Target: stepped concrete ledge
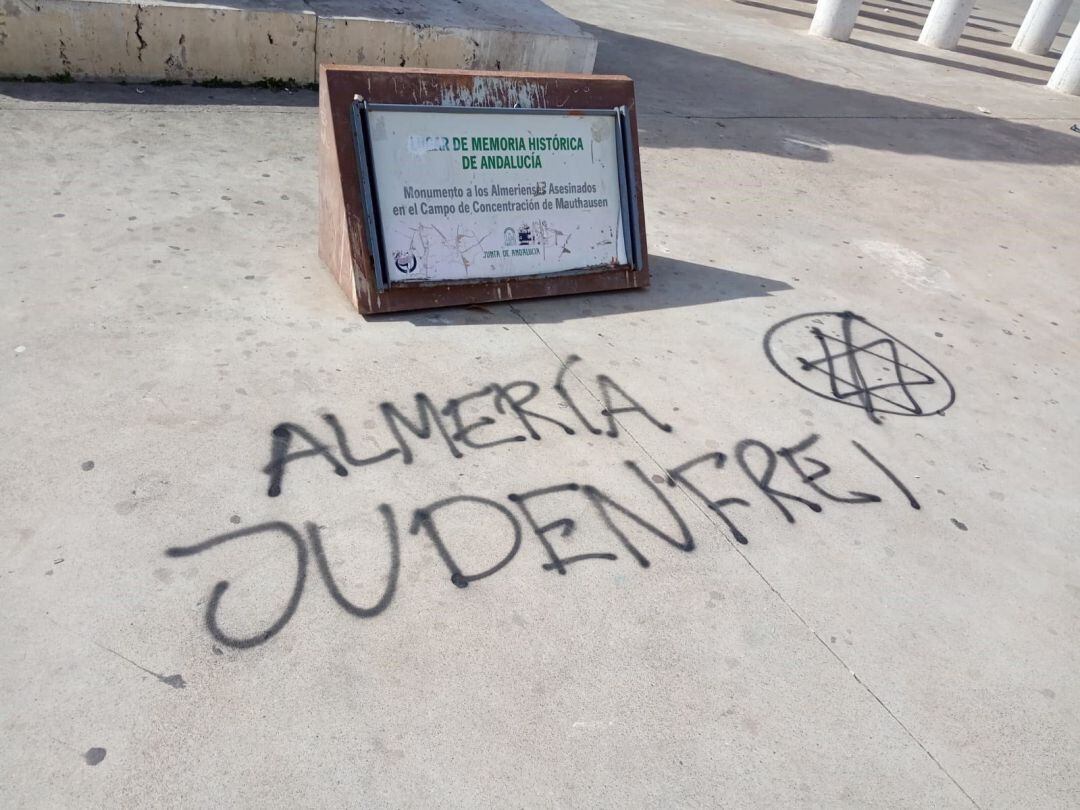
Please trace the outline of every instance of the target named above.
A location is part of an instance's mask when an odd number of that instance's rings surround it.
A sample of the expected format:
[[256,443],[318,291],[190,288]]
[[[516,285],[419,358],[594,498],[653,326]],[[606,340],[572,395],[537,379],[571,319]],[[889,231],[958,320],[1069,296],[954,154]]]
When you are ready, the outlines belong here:
[[538,0],[466,0],[460,3],[437,0],[243,0],[214,4],[161,0],[0,0],[0,77],[70,76],[77,79],[195,82],[217,80],[238,82],[289,81],[307,85],[316,82],[319,63],[328,63],[471,69],[592,72],[597,42],[574,23]]

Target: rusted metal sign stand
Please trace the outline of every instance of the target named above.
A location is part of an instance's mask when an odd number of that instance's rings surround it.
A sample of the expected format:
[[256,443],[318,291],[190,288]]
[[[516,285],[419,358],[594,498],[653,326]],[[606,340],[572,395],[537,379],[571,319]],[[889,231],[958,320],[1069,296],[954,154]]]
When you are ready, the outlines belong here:
[[366,314],[648,286],[649,281],[633,83],[625,76],[420,70],[323,65],[320,70],[319,254],[358,311]]

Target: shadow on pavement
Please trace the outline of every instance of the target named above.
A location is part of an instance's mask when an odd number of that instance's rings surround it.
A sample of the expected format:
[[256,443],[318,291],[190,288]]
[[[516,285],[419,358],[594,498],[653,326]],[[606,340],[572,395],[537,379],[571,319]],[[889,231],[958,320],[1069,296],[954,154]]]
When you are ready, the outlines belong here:
[[[987,60],[1012,63],[1026,68],[1044,71],[1047,75],[1041,79],[933,56],[929,51],[925,54],[899,50],[876,44],[852,39],[847,43],[922,61],[933,62],[951,67],[1024,83],[1045,84],[1053,67],[1032,62],[1007,55],[973,49],[957,48],[962,52]],[[917,42],[925,17],[915,20],[864,11],[860,11],[856,31],[871,33]],[[802,17],[808,20],[813,18],[814,13],[754,0],[732,0],[736,4],[768,11]],[[1006,49],[1007,43],[965,33],[962,40],[978,42]],[[865,24],[867,18],[896,26],[901,30],[894,30]],[[949,53],[946,51],[934,51],[938,53]]]
[[[578,23],[599,40],[596,73],[624,73],[635,79],[641,144],[651,148],[706,148],[757,152],[786,158],[820,162],[829,161],[828,144],[846,144],[873,150],[965,160],[1048,165],[1080,165],[1080,139],[1073,134],[981,115],[972,110],[944,107],[793,76],[650,39]],[[802,131],[821,129],[826,143],[793,149],[792,128]],[[726,132],[725,120],[756,119],[763,125],[741,139]],[[866,42],[850,42],[854,46],[909,57],[913,54]],[[980,68],[958,63],[952,66],[974,71]],[[920,126],[903,126],[913,120]]]
[[560,323],[577,319],[702,305],[747,298],[767,297],[775,293],[793,289],[788,283],[759,276],[650,254],[651,286],[645,290],[630,290],[525,300],[504,304],[493,303],[420,312],[373,316],[368,319],[375,321],[389,320],[412,323],[417,326],[460,326],[522,323],[522,318],[531,324]]
[[[851,40],[848,44],[852,46],[939,65],[954,69],[971,71],[995,77],[1038,86],[1046,83],[1053,68],[1026,62],[1021,60],[1005,59],[997,61],[1011,61],[1029,68],[1045,71],[1045,76],[1041,78],[1023,76],[995,69],[978,66],[948,58],[940,54],[948,54],[948,51],[928,51],[924,53],[916,53],[862,40]],[[979,57],[987,57],[986,51],[960,46],[956,51]]]
[[80,103],[94,105],[120,104],[154,106],[246,106],[269,107],[318,107],[318,92],[310,89],[271,89],[260,87],[224,87],[139,83],[118,84],[114,83],[0,80],[0,102],[6,97],[23,101],[51,103]]
[[[599,40],[596,73],[623,73],[635,79],[641,144],[651,148],[698,148],[745,151],[811,162],[829,162],[829,144],[846,144],[867,149],[962,160],[1049,165],[1080,165],[1080,139],[1072,133],[982,115],[970,109],[950,108],[808,79],[753,66],[728,58],[578,22],[579,26]],[[230,106],[242,107],[315,108],[318,94],[311,90],[32,82],[0,82],[0,102],[5,97],[40,103]],[[1036,84],[1041,80],[864,41],[852,42],[850,46]],[[754,122],[737,133],[726,132],[725,121],[743,119]],[[736,1],[790,13],[788,9],[753,0]]]

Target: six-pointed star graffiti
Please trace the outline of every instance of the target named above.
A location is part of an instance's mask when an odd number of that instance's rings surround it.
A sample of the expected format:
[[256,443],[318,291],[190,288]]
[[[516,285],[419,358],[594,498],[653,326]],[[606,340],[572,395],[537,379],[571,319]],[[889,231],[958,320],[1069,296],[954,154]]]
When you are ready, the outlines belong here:
[[943,413],[955,400],[955,391],[943,372],[920,353],[859,315],[849,312],[821,312],[797,316],[776,324],[765,336],[765,349],[769,360],[785,377],[818,396],[861,408],[874,423],[881,424],[881,414],[916,416]]

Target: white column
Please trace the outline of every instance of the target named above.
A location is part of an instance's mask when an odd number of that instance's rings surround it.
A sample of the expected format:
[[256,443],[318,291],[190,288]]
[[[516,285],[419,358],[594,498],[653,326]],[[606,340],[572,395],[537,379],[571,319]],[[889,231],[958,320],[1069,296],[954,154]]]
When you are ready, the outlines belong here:
[[1050,89],[1075,95],[1080,95],[1080,25],[1070,38],[1047,85]]
[[921,44],[939,49],[954,50],[957,46],[965,26],[976,0],[934,0],[919,38]]
[[811,34],[840,41],[847,41],[850,37],[856,22],[861,0],[818,0],[813,18],[809,29]]
[[1060,29],[1072,3],[1072,0],[1033,0],[1028,10],[1011,47],[1017,51],[1042,56],[1048,53]]

